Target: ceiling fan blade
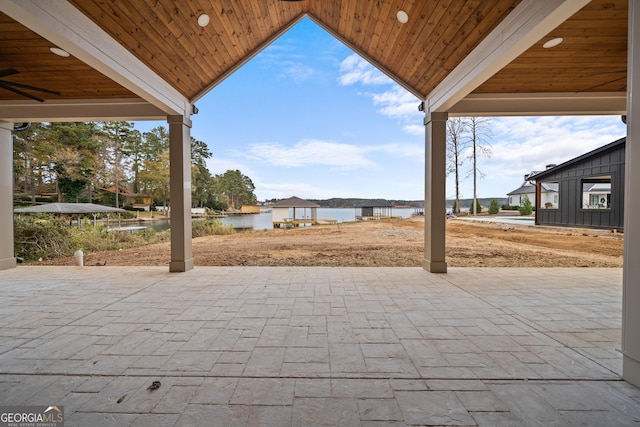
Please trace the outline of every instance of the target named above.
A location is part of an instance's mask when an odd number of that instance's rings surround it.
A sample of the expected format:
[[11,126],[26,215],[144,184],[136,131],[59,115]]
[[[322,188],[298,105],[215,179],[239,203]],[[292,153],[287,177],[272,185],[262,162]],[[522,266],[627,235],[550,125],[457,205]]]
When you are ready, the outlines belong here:
[[29,90],[36,91],[49,94],[56,95],[60,96],[60,93],[58,92],[32,86],[8,81],[4,80],[0,80],[0,86],[2,86],[6,88],[7,86],[11,86]]
[[12,68],[8,68],[6,69],[0,70],[0,77],[4,77],[12,75],[19,73],[18,71]]
[[40,98],[27,93],[11,87],[4,85],[0,84],[0,87],[18,94],[31,99],[35,100],[39,102],[44,102],[44,100]]

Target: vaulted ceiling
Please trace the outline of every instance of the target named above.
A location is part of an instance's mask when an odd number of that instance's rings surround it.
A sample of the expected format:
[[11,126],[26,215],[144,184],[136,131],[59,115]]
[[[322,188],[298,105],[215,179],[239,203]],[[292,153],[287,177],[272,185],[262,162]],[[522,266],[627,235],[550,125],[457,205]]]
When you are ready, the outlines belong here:
[[[518,0],[309,0],[300,1],[258,0],[68,0],[71,4],[188,100],[195,101],[304,17],[308,17],[359,53],[417,96],[424,99],[504,20],[508,18],[522,1]],[[593,0],[567,20],[537,40],[521,54],[472,91],[476,94],[625,92],[626,87],[627,35],[627,0]],[[38,33],[38,28],[29,28],[7,14],[0,12],[0,70],[15,69],[15,73],[0,78],[6,81],[57,91],[59,95],[23,90],[46,100],[80,99],[133,98],[139,96],[73,56],[65,58],[50,53],[54,44]],[[23,95],[0,88],[0,100],[25,100]],[[543,49],[543,42],[560,36],[564,40],[559,46]],[[210,17],[210,24],[201,28],[196,20],[204,12]],[[400,23],[396,17],[398,10],[407,11],[408,23]]]

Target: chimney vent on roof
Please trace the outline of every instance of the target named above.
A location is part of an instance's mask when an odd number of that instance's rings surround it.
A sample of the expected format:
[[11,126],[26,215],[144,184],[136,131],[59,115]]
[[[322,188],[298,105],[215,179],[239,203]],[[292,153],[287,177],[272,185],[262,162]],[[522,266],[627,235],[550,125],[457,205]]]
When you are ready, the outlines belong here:
[[546,167],[547,170],[553,168],[557,166],[556,164],[547,164]]

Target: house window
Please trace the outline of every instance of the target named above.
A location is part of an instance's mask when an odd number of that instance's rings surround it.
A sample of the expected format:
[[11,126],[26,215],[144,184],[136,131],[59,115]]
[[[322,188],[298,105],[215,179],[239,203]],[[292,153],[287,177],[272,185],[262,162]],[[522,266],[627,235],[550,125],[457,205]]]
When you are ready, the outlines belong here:
[[611,203],[611,176],[601,176],[597,177],[593,177],[582,180],[582,209],[610,209]]
[[544,181],[546,182],[541,182],[540,189],[541,192],[540,197],[541,204],[540,209],[559,209],[559,182],[555,181]]

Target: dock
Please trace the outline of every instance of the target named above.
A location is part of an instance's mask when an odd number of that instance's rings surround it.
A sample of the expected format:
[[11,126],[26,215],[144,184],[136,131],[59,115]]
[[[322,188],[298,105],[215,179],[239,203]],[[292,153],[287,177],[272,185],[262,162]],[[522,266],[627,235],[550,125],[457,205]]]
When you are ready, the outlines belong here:
[[283,221],[273,221],[272,223],[274,228],[292,228],[301,226],[314,225],[330,225],[339,223],[336,219],[288,219]]

